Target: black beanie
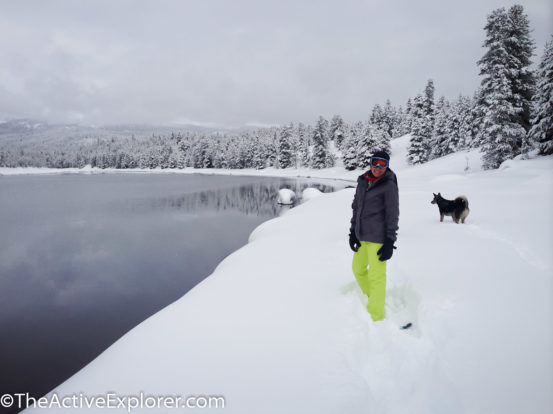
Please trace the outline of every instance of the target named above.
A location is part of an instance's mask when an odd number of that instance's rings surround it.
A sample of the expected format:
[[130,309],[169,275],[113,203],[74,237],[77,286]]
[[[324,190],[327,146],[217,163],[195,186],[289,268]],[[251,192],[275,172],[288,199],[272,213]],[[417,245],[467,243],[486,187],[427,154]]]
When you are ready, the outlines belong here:
[[389,161],[390,159],[390,157],[388,153],[384,151],[377,151],[371,156],[376,157],[377,157],[385,159]]

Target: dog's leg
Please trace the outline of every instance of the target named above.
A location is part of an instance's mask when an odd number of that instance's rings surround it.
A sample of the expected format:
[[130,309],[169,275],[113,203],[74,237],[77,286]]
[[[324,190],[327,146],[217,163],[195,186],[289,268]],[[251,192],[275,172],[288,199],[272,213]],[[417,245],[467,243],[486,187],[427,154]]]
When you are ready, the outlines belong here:
[[444,216],[444,214],[440,214],[440,222],[443,222]]

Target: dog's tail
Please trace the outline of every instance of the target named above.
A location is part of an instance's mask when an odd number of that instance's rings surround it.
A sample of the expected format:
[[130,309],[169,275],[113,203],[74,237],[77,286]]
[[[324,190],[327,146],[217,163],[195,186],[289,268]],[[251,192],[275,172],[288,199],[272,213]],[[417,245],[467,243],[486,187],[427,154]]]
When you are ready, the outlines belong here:
[[469,209],[469,205],[467,197],[463,195],[460,196],[455,199],[458,200],[463,203],[464,207],[468,210]]

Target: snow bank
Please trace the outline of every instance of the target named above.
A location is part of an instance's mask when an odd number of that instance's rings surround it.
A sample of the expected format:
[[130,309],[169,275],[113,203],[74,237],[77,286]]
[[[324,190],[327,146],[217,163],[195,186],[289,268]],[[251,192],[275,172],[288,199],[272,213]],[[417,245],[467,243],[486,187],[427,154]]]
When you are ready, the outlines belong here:
[[278,204],[290,205],[294,203],[296,199],[296,195],[295,192],[289,189],[284,188],[279,190],[278,195],[278,201],[277,199]]
[[319,197],[323,195],[323,193],[319,190],[315,188],[307,188],[303,190],[302,195],[302,201],[308,201],[311,199]]
[[[137,395],[141,390],[149,395],[223,395],[226,400],[226,413],[497,413],[553,412],[553,298],[552,267],[553,156],[514,161],[506,170],[481,172],[475,153],[455,154],[418,167],[406,167],[392,157],[391,164],[398,174],[401,209],[398,248],[388,266],[387,320],[374,323],[364,308],[366,300],[354,282],[347,239],[353,188],[323,195],[259,226],[251,235],[248,244],[225,259],[210,276],[184,296],[127,333],[101,355],[54,391],[61,396],[80,392],[97,396],[112,390],[120,395]],[[466,225],[440,221],[437,207],[430,204],[433,191],[451,198],[462,193],[468,197],[471,209]],[[398,330],[399,316],[413,320],[415,327],[407,331]],[[470,169],[464,172],[468,156]]]

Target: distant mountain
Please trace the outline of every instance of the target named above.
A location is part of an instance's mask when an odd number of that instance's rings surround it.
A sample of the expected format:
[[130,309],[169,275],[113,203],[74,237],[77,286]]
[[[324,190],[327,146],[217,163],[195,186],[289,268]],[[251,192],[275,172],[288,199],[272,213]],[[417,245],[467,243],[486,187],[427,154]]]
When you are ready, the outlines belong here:
[[0,134],[12,134],[23,133],[21,134],[29,133],[46,129],[49,125],[46,123],[30,119],[17,119],[3,122],[0,122]]
[[206,135],[218,133],[235,134],[243,131],[245,129],[229,129],[182,124],[169,125],[123,124],[96,126],[91,126],[75,124],[50,124],[46,122],[30,119],[15,119],[0,123],[0,144],[24,144],[64,142],[87,141],[98,139],[114,139],[130,137],[134,135],[137,139],[154,135],[168,135],[172,133],[185,132],[202,133]]

